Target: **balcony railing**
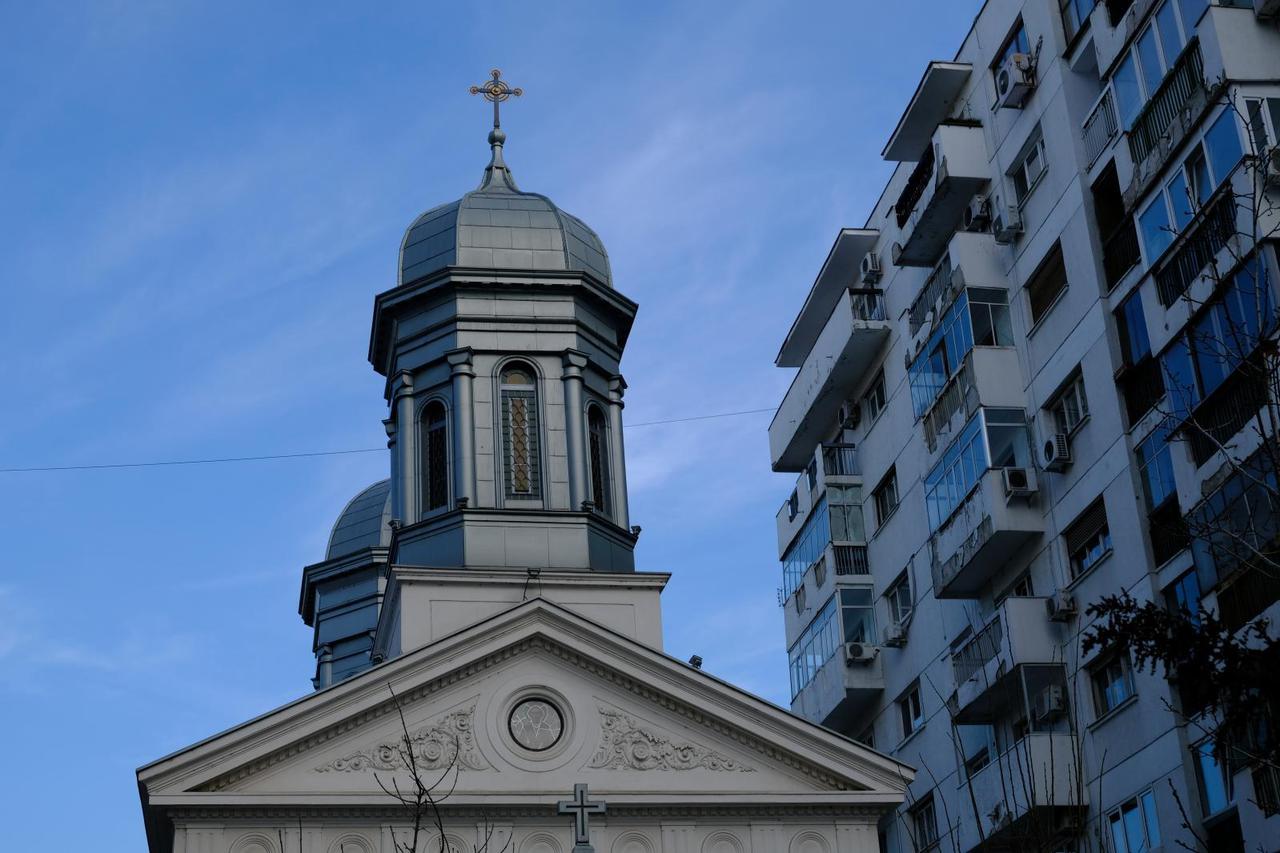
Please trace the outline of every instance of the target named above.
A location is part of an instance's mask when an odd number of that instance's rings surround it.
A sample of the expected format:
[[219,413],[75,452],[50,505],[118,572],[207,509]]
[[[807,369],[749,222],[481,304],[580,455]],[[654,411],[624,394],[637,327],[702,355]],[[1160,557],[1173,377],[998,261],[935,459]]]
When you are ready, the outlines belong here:
[[925,440],[930,453],[935,451],[940,437],[948,432],[957,413],[964,413],[961,420],[965,420],[977,404],[973,365],[973,354],[971,350],[965,357],[959,369],[947,381],[934,402],[924,415],[923,420]]
[[1202,465],[1221,447],[1229,446],[1234,436],[1248,424],[1267,401],[1266,369],[1255,359],[1249,359],[1239,366],[1234,373],[1197,406],[1184,427],[1197,466]]
[[835,575],[867,575],[870,571],[866,545],[846,545],[836,544],[832,546],[835,566]]
[[1170,126],[1195,94],[1205,92],[1206,86],[1203,77],[1203,62],[1198,42],[1193,38],[1180,55],[1156,91],[1139,114],[1129,132],[1129,147],[1135,166],[1141,164],[1152,151],[1159,147],[1160,141]]
[[823,469],[825,477],[855,477],[860,473],[856,451],[854,445],[827,445],[822,448]]
[[1183,294],[1205,267],[1209,265],[1236,232],[1236,200],[1232,184],[1228,181],[1220,192],[1196,217],[1179,239],[1174,251],[1161,265],[1155,274],[1158,296],[1162,305],[1168,308]]
[[1118,133],[1118,126],[1112,90],[1107,88],[1082,125],[1082,135],[1086,152],[1087,168],[1091,168]]
[[899,228],[904,227],[916,205],[922,196],[933,175],[935,160],[934,149],[930,143],[913,171],[895,205],[896,222]]
[[1136,226],[1133,218],[1129,217],[1103,244],[1103,264],[1108,288],[1114,288],[1131,268],[1140,262],[1141,256]]
[[938,265],[933,269],[921,290],[913,302],[908,313],[910,333],[913,337],[924,324],[927,315],[934,307],[941,296],[951,288],[953,277],[950,256],[945,254]]

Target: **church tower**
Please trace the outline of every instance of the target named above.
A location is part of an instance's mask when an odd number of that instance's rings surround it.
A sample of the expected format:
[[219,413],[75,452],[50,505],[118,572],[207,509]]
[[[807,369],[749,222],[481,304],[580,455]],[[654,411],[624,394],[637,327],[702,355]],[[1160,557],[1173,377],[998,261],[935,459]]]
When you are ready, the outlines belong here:
[[[369,352],[371,365],[385,378],[390,477],[353,497],[334,526],[325,560],[304,569],[300,611],[315,631],[316,687],[324,687],[527,596],[531,584],[550,599],[580,598],[596,612],[635,608],[637,586],[650,590],[638,599],[652,604],[651,619],[622,614],[620,624],[658,644],[657,595],[665,576],[635,575],[633,551],[639,529],[630,527],[623,446],[623,380],[618,367],[638,306],[614,289],[607,252],[595,232],[543,195],[521,191],[505,161],[498,105],[521,91],[508,88],[495,70],[492,80],[472,90],[495,104],[490,161],[476,190],[422,214],[410,224],[401,243],[396,286],[376,296]],[[609,590],[627,590],[627,605],[612,601]]]

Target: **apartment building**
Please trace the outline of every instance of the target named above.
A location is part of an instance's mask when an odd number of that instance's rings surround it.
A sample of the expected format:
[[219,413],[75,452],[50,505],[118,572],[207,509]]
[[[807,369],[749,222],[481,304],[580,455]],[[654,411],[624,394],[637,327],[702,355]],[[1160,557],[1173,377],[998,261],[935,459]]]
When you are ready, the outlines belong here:
[[883,850],[1107,850],[1280,850],[1276,774],[1216,754],[1187,686],[1136,668],[1123,650],[1081,652],[1089,603],[1118,592],[1195,611],[1201,602],[1235,624],[1280,614],[1280,583],[1251,563],[1188,533],[1198,520],[1218,519],[1273,547],[1280,524],[1273,463],[1255,414],[1273,404],[1257,380],[1258,346],[1275,335],[1280,154],[1280,2],[1276,0],[987,0],[953,61],[930,62],[882,151],[897,167],[863,227],[841,229],[777,355],[776,364],[796,373],[768,431],[773,469],[798,476],[776,519],[793,709],[918,769],[906,805],[880,826]]

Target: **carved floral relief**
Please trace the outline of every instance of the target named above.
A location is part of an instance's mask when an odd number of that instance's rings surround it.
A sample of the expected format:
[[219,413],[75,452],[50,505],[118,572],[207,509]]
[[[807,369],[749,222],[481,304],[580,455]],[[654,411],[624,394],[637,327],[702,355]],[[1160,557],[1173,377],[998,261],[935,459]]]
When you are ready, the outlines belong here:
[[[476,747],[473,723],[475,704],[465,709],[451,713],[426,726],[410,731],[412,753],[420,769],[437,770],[455,765],[462,769],[482,770],[491,767]],[[345,755],[315,769],[320,772],[394,771],[408,769],[405,759],[403,739],[398,739]]]
[[601,741],[588,765],[590,768],[681,771],[702,768],[717,771],[754,772],[754,768],[748,766],[738,760],[709,748],[686,742],[681,742],[642,727],[631,717],[619,711],[600,705],[601,725]]

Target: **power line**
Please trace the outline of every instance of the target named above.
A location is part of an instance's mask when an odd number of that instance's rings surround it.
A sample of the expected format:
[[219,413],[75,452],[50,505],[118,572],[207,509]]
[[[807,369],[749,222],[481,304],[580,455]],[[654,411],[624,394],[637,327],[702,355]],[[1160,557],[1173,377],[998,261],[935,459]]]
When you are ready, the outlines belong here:
[[[147,468],[266,461],[359,454],[385,451],[386,447],[247,456],[177,460],[48,466],[10,467],[0,468],[0,474]],[[630,424],[628,428],[687,422],[772,412],[774,408],[766,408],[659,420]]]

